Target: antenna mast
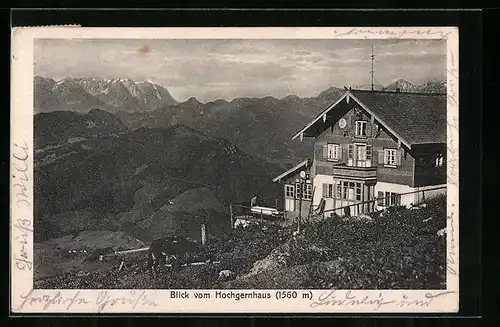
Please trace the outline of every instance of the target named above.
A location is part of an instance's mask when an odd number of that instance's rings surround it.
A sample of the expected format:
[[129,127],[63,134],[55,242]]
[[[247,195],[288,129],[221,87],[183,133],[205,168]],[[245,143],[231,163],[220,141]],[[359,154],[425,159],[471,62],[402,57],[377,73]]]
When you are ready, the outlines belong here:
[[374,47],[372,44],[371,64],[371,89],[373,92],[374,88],[374,56],[375,58],[374,51]]

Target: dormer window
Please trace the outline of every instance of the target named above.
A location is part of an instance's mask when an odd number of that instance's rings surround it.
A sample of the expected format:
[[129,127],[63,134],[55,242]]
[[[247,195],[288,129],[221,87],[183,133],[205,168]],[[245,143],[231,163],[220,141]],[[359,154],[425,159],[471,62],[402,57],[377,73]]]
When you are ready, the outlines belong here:
[[366,121],[356,121],[356,125],[355,136],[357,136],[366,137],[367,123]]
[[434,165],[436,166],[434,167],[443,167],[444,159],[444,157],[442,153],[438,153],[435,159]]

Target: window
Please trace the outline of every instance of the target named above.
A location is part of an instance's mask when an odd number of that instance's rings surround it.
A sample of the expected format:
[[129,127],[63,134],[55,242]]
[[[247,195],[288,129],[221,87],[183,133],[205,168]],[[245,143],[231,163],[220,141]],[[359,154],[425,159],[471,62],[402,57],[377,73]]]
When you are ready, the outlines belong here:
[[354,200],[355,198],[355,183],[353,182],[349,182],[348,185],[348,199],[350,200]]
[[380,192],[379,190],[378,194],[377,205],[382,206],[397,206],[401,205],[401,195],[397,193],[391,192]]
[[391,199],[391,205],[393,205],[400,206],[401,204],[401,195],[396,193],[392,193],[391,197],[392,201]]
[[324,183],[323,186],[323,197],[328,198],[332,198],[333,196],[333,185],[331,184]]
[[361,183],[356,183],[355,186],[355,196],[357,201],[361,201],[362,199],[362,187]]
[[392,192],[385,192],[385,202],[386,206],[395,206],[400,205],[401,201],[401,197],[400,194]]
[[300,183],[296,183],[295,185],[295,189],[296,193],[295,195],[296,199],[300,199],[302,191],[302,188]]
[[384,206],[384,192],[378,191],[377,200],[377,205],[380,206]]
[[337,184],[336,185],[336,198],[341,199],[342,197],[342,185],[343,184],[339,183]]
[[348,197],[348,182],[342,182],[342,197],[340,198],[344,199],[347,199]]
[[384,164],[387,165],[396,165],[396,149],[384,149]]
[[289,198],[293,198],[294,196],[294,186],[292,185],[285,185],[285,196]]
[[355,135],[357,136],[361,136],[366,137],[367,123],[366,121],[356,121],[356,126]]
[[339,160],[341,157],[341,149],[339,144],[327,144],[328,152],[327,152],[328,154],[327,159],[330,160]]
[[361,201],[362,199],[362,183],[356,182],[351,182],[343,181],[336,185],[336,190],[335,197],[339,199],[350,200],[354,200]]
[[435,167],[443,167],[444,157],[442,153],[441,153],[437,154],[437,155],[435,159],[435,164],[434,162]]
[[358,145],[356,146],[357,154],[357,160],[360,161],[365,161],[367,159],[366,156],[366,146],[364,145]]
[[349,144],[348,147],[348,165],[351,166],[353,165],[354,155],[354,146],[353,144]]
[[311,200],[312,198],[312,184],[310,183],[306,183],[305,186],[304,194],[303,195],[303,199],[307,200]]
[[367,167],[371,167],[372,163],[372,146],[364,144],[348,144],[348,157],[347,164],[348,166]]

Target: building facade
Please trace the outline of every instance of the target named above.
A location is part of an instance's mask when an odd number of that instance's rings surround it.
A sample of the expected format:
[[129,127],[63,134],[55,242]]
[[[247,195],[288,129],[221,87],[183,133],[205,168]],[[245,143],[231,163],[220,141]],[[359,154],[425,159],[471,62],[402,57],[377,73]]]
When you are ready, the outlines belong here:
[[[445,188],[438,188],[446,185],[446,96],[441,94],[426,94],[394,92],[347,90],[342,96],[292,137],[302,139],[306,137],[314,138],[314,150],[309,159],[277,177],[272,181],[284,183],[285,203],[295,191],[294,199],[300,197],[300,179],[296,174],[305,169],[308,177],[306,181],[308,189],[314,190],[312,195],[303,195],[309,206],[316,208],[323,200],[326,214],[333,212],[332,209],[349,207],[349,214],[357,215],[395,205],[407,205],[420,203],[426,196],[431,196],[445,192]],[[296,206],[285,205],[285,210],[294,214],[297,210]],[[343,215],[343,211],[337,209],[336,214]]]
[[[299,216],[304,217],[309,216],[309,213],[312,208],[313,196],[316,192],[313,186],[313,181],[311,171],[313,161],[308,159],[291,168],[273,179],[273,182],[280,182],[283,184],[284,210],[287,214],[287,219],[292,220]],[[304,176],[300,176],[300,172],[304,172]]]

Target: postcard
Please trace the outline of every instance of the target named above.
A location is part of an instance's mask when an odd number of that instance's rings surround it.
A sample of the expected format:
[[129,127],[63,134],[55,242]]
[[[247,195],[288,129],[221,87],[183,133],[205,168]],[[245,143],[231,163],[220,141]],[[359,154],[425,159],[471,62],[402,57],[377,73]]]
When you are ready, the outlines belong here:
[[12,29],[11,178],[11,312],[21,313],[433,313],[459,311],[458,27],[117,28],[52,27],[21,27]]

